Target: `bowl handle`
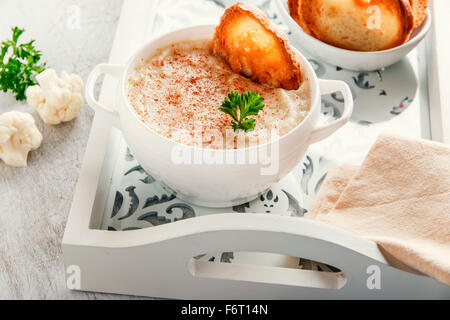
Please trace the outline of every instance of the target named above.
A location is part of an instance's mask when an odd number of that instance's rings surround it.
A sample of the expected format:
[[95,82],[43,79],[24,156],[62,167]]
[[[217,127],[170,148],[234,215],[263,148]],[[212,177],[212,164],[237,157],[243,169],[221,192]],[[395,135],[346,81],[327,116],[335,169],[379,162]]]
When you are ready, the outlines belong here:
[[333,93],[339,90],[342,94],[344,99],[344,110],[342,116],[334,121],[333,122],[315,127],[311,133],[309,139],[309,143],[314,143],[324,139],[329,136],[341,127],[347,123],[353,111],[353,100],[351,92],[349,86],[345,82],[337,80],[327,80],[319,79],[319,83],[320,93],[322,95]]
[[96,111],[101,109],[118,116],[118,112],[117,109],[103,105],[97,101],[94,95],[94,91],[96,82],[98,78],[101,74],[106,74],[118,78],[122,75],[124,69],[124,65],[108,64],[98,64],[92,71],[89,76],[87,80],[85,93],[86,99],[89,105]]

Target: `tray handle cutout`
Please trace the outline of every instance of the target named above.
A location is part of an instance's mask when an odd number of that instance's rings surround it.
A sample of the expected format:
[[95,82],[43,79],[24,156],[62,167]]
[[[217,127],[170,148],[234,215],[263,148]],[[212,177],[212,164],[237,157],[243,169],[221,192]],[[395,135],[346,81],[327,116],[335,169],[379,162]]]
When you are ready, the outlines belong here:
[[306,270],[298,268],[273,266],[256,265],[235,263],[217,262],[200,260],[196,257],[189,259],[187,266],[189,272],[195,277],[229,280],[245,281],[252,282],[313,288],[327,289],[332,290],[338,290],[344,287],[347,282],[347,277],[343,271],[332,272],[311,270]]

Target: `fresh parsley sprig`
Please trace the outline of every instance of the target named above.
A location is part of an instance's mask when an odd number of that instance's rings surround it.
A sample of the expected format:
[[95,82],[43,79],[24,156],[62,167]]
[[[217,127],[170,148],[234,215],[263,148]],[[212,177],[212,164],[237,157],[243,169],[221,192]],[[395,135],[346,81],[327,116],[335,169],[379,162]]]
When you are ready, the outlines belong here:
[[259,111],[263,109],[264,105],[263,103],[264,99],[258,93],[250,92],[251,91],[240,94],[238,92],[232,91],[228,95],[219,109],[223,112],[229,115],[233,118],[232,126],[235,132],[241,129],[246,132],[254,129],[255,125],[255,118],[248,118],[248,116],[257,116]]
[[16,94],[16,100],[26,100],[25,92],[28,87],[36,84],[34,78],[35,74],[40,73],[45,70],[45,64],[39,64],[42,53],[34,48],[34,40],[27,43],[19,44],[18,41],[20,37],[26,30],[15,27],[10,30],[12,30],[12,38],[2,42],[0,49],[0,90],[6,92],[9,90]]

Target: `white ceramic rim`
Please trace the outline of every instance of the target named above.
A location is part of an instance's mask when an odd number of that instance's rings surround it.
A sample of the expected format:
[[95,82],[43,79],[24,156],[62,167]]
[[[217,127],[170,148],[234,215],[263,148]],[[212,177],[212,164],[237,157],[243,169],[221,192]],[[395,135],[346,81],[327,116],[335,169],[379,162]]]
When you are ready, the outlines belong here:
[[422,24],[415,29],[421,28],[420,32],[416,34],[406,42],[398,46],[389,49],[376,51],[360,51],[345,49],[331,45],[316,38],[312,36],[305,32],[301,26],[292,18],[289,11],[286,7],[286,0],[276,0],[279,4],[279,8],[288,16],[292,23],[296,25],[301,33],[313,41],[318,43],[326,47],[340,51],[346,54],[352,53],[350,54],[371,55],[379,55],[388,54],[395,51],[399,51],[406,47],[412,46],[416,46],[424,37],[428,32],[431,26],[431,20],[432,20],[430,11],[427,8],[427,14],[425,19]]
[[[166,141],[175,144],[185,147],[191,148],[195,150],[210,151],[211,149],[195,146],[183,144],[172,140],[156,132],[142,121],[128,100],[126,92],[128,76],[130,71],[130,67],[136,64],[138,58],[144,50],[153,43],[174,33],[176,33],[182,30],[210,28],[215,28],[217,25],[209,24],[205,24],[179,29],[155,38],[141,46],[129,59],[125,65],[121,75],[119,79],[121,88],[120,92],[125,101],[126,106],[133,115],[137,121],[152,133],[157,135]],[[320,93],[318,79],[312,67],[306,58],[295,48],[292,45],[291,47],[300,57],[302,61],[301,66],[303,75],[304,74],[303,70],[308,69],[307,73],[311,76],[307,79],[310,83],[310,91],[311,95],[310,104],[310,109],[306,117],[296,126],[289,131],[289,132],[275,140],[243,148],[235,149],[214,149],[215,152],[220,152],[233,153],[253,150],[253,149],[266,147],[270,144],[276,143],[286,138],[292,134],[307,122],[313,113],[313,108],[321,108],[320,98],[321,94]],[[315,122],[312,126],[313,130],[316,126]],[[198,40],[204,39],[206,38],[198,38]],[[152,50],[156,50],[160,48],[155,48]]]

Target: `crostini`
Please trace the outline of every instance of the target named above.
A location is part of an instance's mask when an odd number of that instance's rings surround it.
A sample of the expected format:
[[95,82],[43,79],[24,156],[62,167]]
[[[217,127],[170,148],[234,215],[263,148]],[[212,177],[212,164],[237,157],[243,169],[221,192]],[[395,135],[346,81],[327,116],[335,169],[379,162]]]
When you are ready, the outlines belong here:
[[345,49],[359,51],[377,51],[389,49],[405,43],[408,39],[414,27],[414,17],[410,1],[420,1],[418,0],[289,0],[290,13],[304,31],[318,39],[331,45]]
[[290,46],[286,35],[274,25],[270,21],[264,13],[250,3],[242,2],[234,5],[226,9],[219,24],[216,28],[213,40],[213,52],[226,60],[234,72],[240,73],[250,78],[254,81],[274,87],[281,87],[288,90],[298,89],[302,80],[301,66],[297,54]]

